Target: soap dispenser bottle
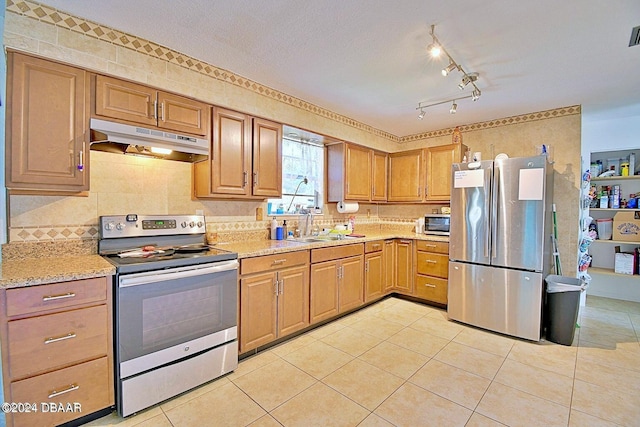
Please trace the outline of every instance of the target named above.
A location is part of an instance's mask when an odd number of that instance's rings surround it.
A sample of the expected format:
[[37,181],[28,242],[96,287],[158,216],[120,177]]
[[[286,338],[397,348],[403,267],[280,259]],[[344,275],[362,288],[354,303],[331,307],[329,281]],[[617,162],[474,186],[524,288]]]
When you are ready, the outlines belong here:
[[270,237],[272,240],[276,240],[276,230],[278,225],[275,217],[272,218],[270,229]]
[[286,239],[288,238],[288,235],[287,222],[285,219],[283,222],[283,238]]

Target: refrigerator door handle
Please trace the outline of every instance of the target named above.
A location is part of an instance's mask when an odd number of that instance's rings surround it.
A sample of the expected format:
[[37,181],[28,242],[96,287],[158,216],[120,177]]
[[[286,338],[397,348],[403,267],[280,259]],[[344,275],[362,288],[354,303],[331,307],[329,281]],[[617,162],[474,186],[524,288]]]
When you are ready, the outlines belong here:
[[[484,257],[487,258],[489,257],[490,245],[490,240],[491,230],[490,228],[492,200],[488,197],[485,197],[484,205],[485,215],[485,225],[484,248]],[[493,185],[492,180],[493,176],[493,168],[485,169],[485,182],[489,182],[489,194],[492,194],[492,189]]]
[[497,256],[496,245],[497,247],[497,239],[498,217],[499,212],[498,205],[498,196],[500,189],[500,167],[496,164],[494,164],[493,177],[492,183],[493,187],[491,195],[491,226],[490,230],[491,236],[491,258],[496,258]]

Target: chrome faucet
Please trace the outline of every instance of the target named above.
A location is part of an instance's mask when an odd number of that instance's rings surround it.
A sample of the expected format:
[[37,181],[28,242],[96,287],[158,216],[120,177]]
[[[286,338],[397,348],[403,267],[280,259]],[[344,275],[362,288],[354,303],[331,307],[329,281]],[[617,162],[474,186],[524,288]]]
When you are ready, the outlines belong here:
[[315,236],[319,235],[319,230],[314,224],[314,215],[312,210],[303,208],[300,212],[299,222],[300,236]]

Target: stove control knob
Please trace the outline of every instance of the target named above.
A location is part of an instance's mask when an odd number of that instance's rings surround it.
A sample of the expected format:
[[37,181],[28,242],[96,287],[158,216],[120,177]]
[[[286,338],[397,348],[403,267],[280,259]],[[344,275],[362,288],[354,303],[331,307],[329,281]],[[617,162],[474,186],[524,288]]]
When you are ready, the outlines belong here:
[[189,224],[189,225],[192,229],[195,225],[195,224],[192,220]]
[[105,224],[105,229],[111,231],[109,230],[113,230],[115,228],[115,224],[113,222],[109,222]]
[[200,228],[203,226],[203,222],[202,221],[198,221],[197,223],[197,227]]
[[188,224],[186,223],[188,222],[182,222],[181,225],[182,228],[186,228]]
[[119,223],[116,225],[116,229],[121,231],[122,230],[127,226],[123,223]]

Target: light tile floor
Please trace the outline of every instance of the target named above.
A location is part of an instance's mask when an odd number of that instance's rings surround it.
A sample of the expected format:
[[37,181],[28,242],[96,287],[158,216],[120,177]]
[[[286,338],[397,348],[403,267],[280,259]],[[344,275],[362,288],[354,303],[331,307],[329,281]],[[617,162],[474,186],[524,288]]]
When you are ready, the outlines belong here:
[[389,298],[242,361],[235,372],[126,419],[113,414],[92,422],[91,426],[187,427],[194,426],[488,426],[640,426],[640,303],[588,296],[586,307],[582,308],[573,346],[563,346],[547,342],[533,343],[503,336],[447,321],[446,311],[396,298]]

